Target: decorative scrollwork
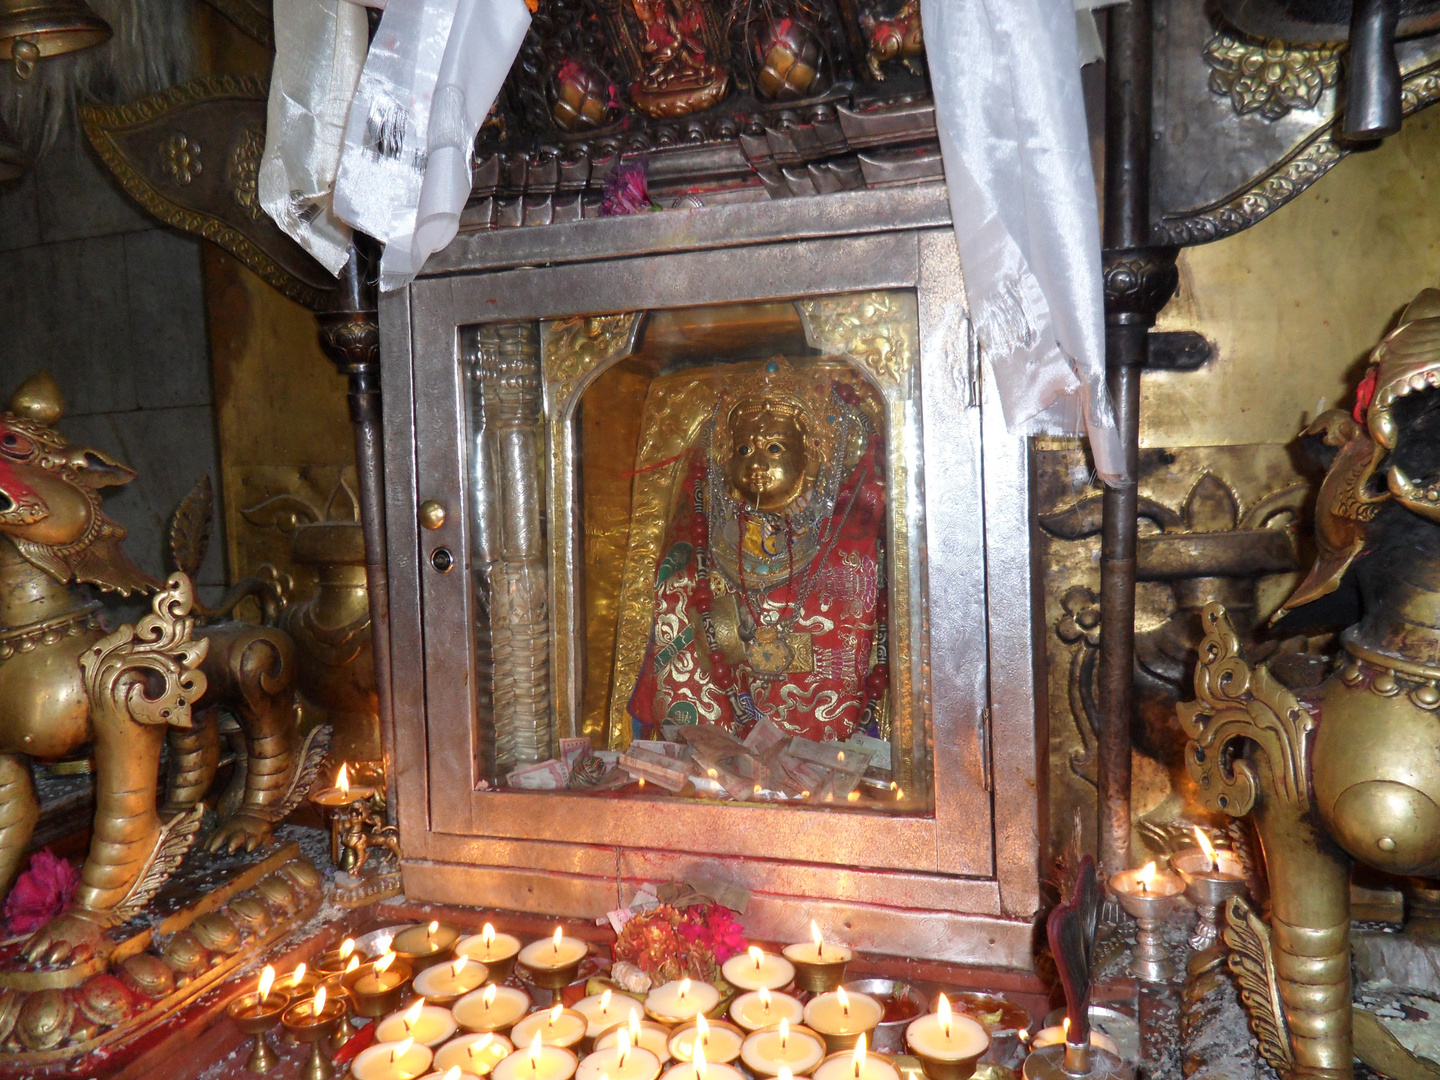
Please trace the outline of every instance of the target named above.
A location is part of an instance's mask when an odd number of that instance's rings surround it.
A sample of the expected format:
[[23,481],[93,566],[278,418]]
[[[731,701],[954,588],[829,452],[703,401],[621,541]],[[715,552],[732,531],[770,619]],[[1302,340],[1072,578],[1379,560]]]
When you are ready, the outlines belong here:
[[[1207,604],[1202,615],[1205,632],[1195,676],[1196,701],[1177,705],[1179,720],[1189,739],[1186,749],[1187,771],[1198,786],[1206,809],[1241,818],[1253,808],[1262,781],[1266,792],[1303,811],[1309,807],[1304,765],[1305,743],[1315,721],[1292,694],[1262,666],[1252,668],[1246,661],[1236,631],[1220,604]],[[1240,756],[1234,740],[1251,739],[1262,750],[1268,764],[1268,775],[1260,778],[1251,762]]]
[[1334,86],[1338,80],[1341,48],[1335,47],[1300,48],[1278,40],[1262,40],[1221,30],[1207,44],[1204,51],[1205,62],[1213,69],[1209,81],[1210,91],[1229,98],[1237,116],[1257,112],[1268,121],[1278,120],[1294,109],[1314,108],[1324,90]]
[[[187,575],[176,572],[152,599],[153,612],[134,625],[126,624],[99,641],[79,659],[92,709],[119,719],[129,719],[141,724],[186,727],[192,726],[191,706],[205,691],[208,679],[198,668],[210,647],[207,639],[193,639],[193,585]],[[159,681],[159,693],[147,694],[147,687]]]
[[871,292],[801,300],[796,303],[804,323],[807,339],[812,346],[848,357],[884,388],[900,386],[917,358],[917,306],[913,294],[888,291]]
[[312,729],[306,737],[300,753],[296,756],[297,766],[285,794],[280,802],[262,812],[260,816],[273,823],[280,822],[296,809],[313,788],[329,750],[332,738],[332,727],[327,724],[321,724]]
[[1263,1057],[1280,1075],[1288,1075],[1294,1059],[1280,993],[1269,928],[1254,912],[1244,897],[1234,896],[1226,903],[1224,939],[1230,950],[1228,964],[1238,983],[1242,1003],[1249,1017]]
[[203,803],[198,803],[187,811],[177,814],[163,825],[153,850],[145,866],[130,889],[114,908],[102,913],[90,912],[90,918],[102,914],[110,925],[119,925],[140,914],[149,902],[174,872],[195,841],[206,809]]
[[546,384],[560,386],[557,399],[566,397],[584,378],[609,361],[622,357],[633,350],[642,314],[638,312],[625,312],[610,315],[581,316],[545,322],[543,329],[543,368]]
[[259,201],[258,188],[258,174],[264,150],[265,136],[263,129],[251,127],[244,130],[232,151],[227,176],[231,186],[233,200],[251,220],[260,221],[265,212]]

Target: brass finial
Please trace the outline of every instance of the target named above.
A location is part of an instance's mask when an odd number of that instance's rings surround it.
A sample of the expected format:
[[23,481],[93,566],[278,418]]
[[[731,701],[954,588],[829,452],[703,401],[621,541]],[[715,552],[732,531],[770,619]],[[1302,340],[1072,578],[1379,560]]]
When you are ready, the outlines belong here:
[[49,427],[62,417],[64,405],[63,396],[57,383],[49,371],[40,371],[23,382],[13,394],[9,404],[9,411],[16,415],[29,419]]

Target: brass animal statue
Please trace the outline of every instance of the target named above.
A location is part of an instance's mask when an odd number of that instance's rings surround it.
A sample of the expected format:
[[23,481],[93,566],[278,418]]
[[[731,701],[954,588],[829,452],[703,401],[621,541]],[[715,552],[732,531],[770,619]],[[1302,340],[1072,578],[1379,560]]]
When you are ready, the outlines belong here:
[[[39,814],[30,764],[70,757],[93,744],[96,807],[93,836],[72,907],[36,932],[22,949],[26,960],[47,965],[84,963],[105,954],[104,931],[136,914],[168,877],[198,833],[205,794],[219,762],[217,723],[222,708],[235,716],[246,740],[244,784],[236,807],[208,839],[211,850],[253,849],[269,840],[273,826],[305,794],[308,770],[297,728],[293,647],[287,636],[269,627],[230,623],[196,629],[191,582],[178,573],[163,586],[144,573],[120,547],[126,531],[103,512],[100,491],[130,482],[136,473],[94,449],[73,446],[53,428],[64,410],[59,388],[46,372],[25,381],[0,417],[0,895],[10,890]],[[124,595],[157,590],[150,617],[106,635],[83,584]],[[163,743],[172,735],[172,760],[164,806],[156,804]]]
[[1337,450],[1316,505],[1317,564],[1281,611],[1327,623],[1310,604],[1339,602],[1341,581],[1353,574],[1361,603],[1360,618],[1344,632],[1336,670],[1321,686],[1298,696],[1261,665],[1249,664],[1222,606],[1209,604],[1195,679],[1196,701],[1179,707],[1189,771],[1210,811],[1253,818],[1269,874],[1269,924],[1237,896],[1228,904],[1225,937],[1264,1054],[1283,1077],[1349,1080],[1353,1056],[1384,1052],[1370,1035],[1376,1025],[1356,1026],[1351,1004],[1349,883],[1354,861],[1397,875],[1440,876],[1440,423],[1440,291],[1426,290],[1407,308],[1398,325],[1373,351],[1353,416],[1337,411],[1319,417],[1309,430]]
[[871,77],[882,82],[886,77],[881,64],[899,58],[910,73],[918,76],[923,74],[923,65],[920,58],[924,55],[924,43],[919,0],[907,0],[892,16],[881,16],[872,10],[863,12],[860,20],[868,46],[866,61]]

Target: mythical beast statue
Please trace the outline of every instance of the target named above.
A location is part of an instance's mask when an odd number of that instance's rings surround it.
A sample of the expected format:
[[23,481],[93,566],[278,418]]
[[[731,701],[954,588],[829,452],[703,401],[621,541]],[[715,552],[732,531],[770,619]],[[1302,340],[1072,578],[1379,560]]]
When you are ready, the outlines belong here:
[[1350,1078],[1354,1037],[1350,983],[1349,886],[1352,859],[1397,875],[1440,876],[1440,291],[1426,290],[1406,309],[1397,328],[1374,349],[1352,413],[1328,411],[1306,430],[1338,450],[1319,492],[1316,510],[1317,561],[1277,617],[1309,604],[1296,620],[1328,603],[1332,618],[1342,598],[1359,599],[1360,618],[1344,632],[1336,669],[1323,684],[1298,696],[1261,667],[1249,665],[1222,607],[1211,604],[1204,612],[1206,631],[1195,679],[1197,701],[1179,707],[1187,736],[1187,767],[1211,810],[1253,818],[1261,840],[1272,899],[1268,925],[1238,897],[1226,910],[1231,958],[1267,1058],[1288,1078]]
[[[288,636],[270,627],[231,622],[196,629],[189,577],[176,573],[164,587],[144,574],[119,546],[126,532],[101,509],[100,488],[128,483],[136,474],[96,450],[72,446],[52,428],[64,409],[57,385],[43,372],[21,386],[0,418],[0,895],[13,884],[38,815],[30,762],[62,759],[93,743],[96,791],[95,827],[73,906],[34,934],[23,951],[29,961],[47,964],[80,963],[104,954],[103,931],[138,912],[178,863],[199,830],[203,797],[218,767],[220,712],[233,715],[244,735],[243,794],[209,839],[210,850],[253,849],[270,840],[272,826],[304,796],[325,740],[313,738],[303,754],[297,726],[294,648]],[[152,615],[107,636],[81,583],[125,595],[156,590]],[[173,741],[165,803],[158,806],[157,781],[167,731]]]

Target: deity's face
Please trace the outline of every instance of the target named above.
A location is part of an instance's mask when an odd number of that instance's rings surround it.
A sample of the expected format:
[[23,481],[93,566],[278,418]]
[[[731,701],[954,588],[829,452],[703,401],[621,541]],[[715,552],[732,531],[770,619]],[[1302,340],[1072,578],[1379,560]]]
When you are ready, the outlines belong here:
[[726,467],[727,478],[734,492],[748,505],[769,512],[778,512],[790,504],[803,490],[807,477],[807,459],[803,426],[793,414],[771,409],[762,403],[755,405],[741,404],[730,416],[732,451]]

